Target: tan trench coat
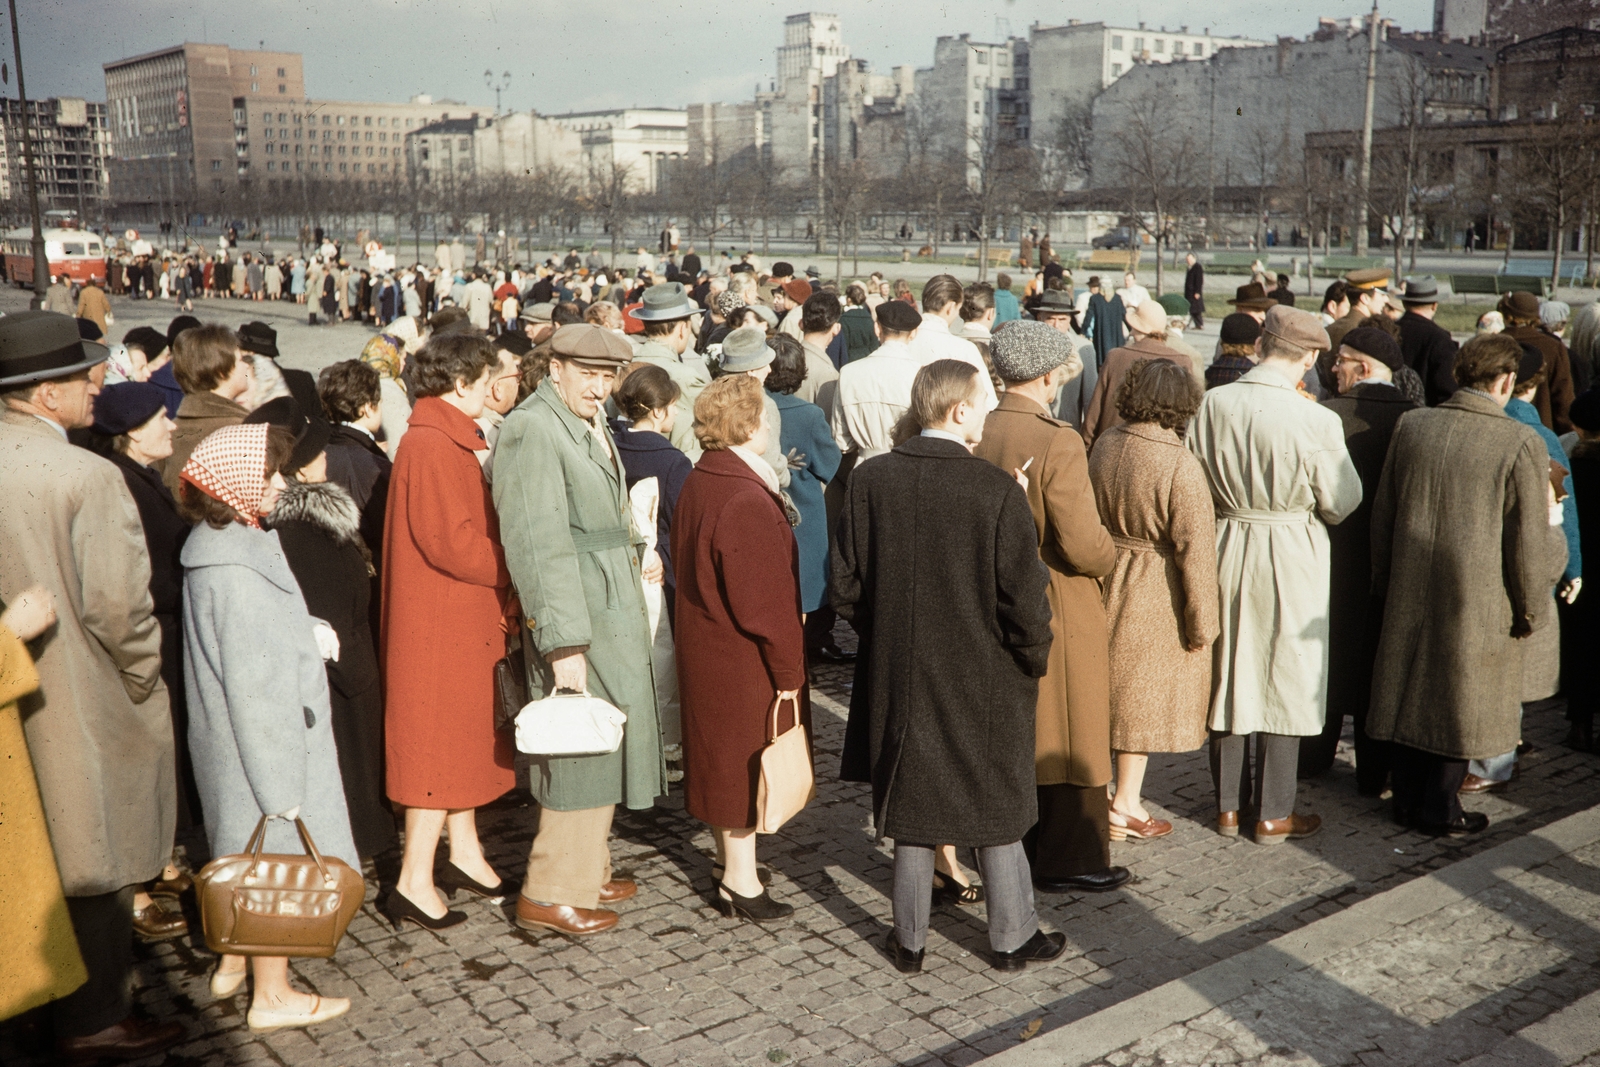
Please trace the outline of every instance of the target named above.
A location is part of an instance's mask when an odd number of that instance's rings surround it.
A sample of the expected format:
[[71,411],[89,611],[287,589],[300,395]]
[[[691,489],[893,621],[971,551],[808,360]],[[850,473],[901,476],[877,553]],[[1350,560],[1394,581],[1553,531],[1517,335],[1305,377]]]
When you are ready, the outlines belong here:
[[54,427],[28,414],[0,411],[0,595],[11,597],[37,583],[52,591],[59,620],[38,643],[39,690],[21,699],[23,724],[67,896],[98,895],[156,877],[171,853],[176,817],[174,742],[166,689],[160,679],[160,634],[149,589],[151,570],[140,518],[120,471],[110,462],[69,444]]
[[1038,785],[1100,786],[1111,778],[1109,727],[1110,707],[1108,629],[1099,580],[1112,570],[1115,550],[1096,507],[1081,436],[1068,425],[1049,416],[1040,404],[1013,393],[1005,393],[985,420],[983,440],[974,452],[1009,473],[1029,460],[1027,496],[1039,535],[1040,555],[1049,572],[1052,641],[1047,672],[1040,681],[1036,720],[1036,775]]
[[1212,668],[1211,644],[1219,634],[1215,514],[1204,472],[1176,434],[1154,423],[1122,424],[1099,436],[1088,465],[1100,514],[1116,546],[1116,562],[1105,580],[1104,597],[1110,632],[1111,745],[1114,750],[1132,752],[1189,752],[1201,746],[1206,739]]

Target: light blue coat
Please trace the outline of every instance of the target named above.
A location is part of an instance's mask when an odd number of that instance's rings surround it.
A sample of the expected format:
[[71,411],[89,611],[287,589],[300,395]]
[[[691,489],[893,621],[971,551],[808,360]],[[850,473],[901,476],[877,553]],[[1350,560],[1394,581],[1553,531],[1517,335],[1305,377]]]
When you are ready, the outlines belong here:
[[[361,870],[349,823],[333,733],[326,674],[300,589],[280,547],[277,534],[234,523],[220,530],[202,523],[189,536],[179,557],[185,569],[183,617],[189,709],[189,744],[213,856],[241,853],[262,814],[279,814],[297,806],[318,850]],[[292,854],[304,851],[291,822],[270,820],[265,851]]]

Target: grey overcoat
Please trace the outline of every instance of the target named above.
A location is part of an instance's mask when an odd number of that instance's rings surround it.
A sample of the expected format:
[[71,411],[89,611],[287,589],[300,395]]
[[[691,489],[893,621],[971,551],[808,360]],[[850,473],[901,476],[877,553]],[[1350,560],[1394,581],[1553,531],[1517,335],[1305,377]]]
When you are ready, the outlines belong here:
[[[297,806],[318,849],[361,870],[352,837],[335,743],[326,674],[299,585],[280,548],[278,534],[234,523],[220,530],[202,523],[190,534],[179,558],[186,570],[183,610],[190,749],[213,856],[241,853],[262,814],[280,814]],[[303,852],[292,822],[270,820],[265,851],[292,854]]]
[[613,754],[565,758],[533,758],[531,790],[542,806],[566,812],[622,803],[633,809],[649,808],[667,790],[651,654],[652,637],[639,567],[645,538],[633,527],[623,470],[603,418],[597,431],[570,411],[548,378],[534,392],[505,418],[497,441],[493,492],[506,560],[524,614],[523,643],[528,662],[530,698],[537,699],[551,691],[553,683],[545,656],[561,648],[586,648],[588,691],[616,706],[627,716],[622,746]]

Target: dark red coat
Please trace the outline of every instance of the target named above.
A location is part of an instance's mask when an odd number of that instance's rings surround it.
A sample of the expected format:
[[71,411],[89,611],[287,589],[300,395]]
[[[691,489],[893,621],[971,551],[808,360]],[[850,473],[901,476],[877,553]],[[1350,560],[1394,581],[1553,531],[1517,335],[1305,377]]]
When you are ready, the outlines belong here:
[[489,489],[473,452],[488,447],[474,421],[438,397],[418,399],[394,459],[385,522],[381,640],[386,702],[387,794],[398,803],[427,809],[477,808],[508,792],[514,786],[513,751],[509,738],[495,733],[493,722],[493,666],[506,652],[501,620],[511,587]]
[[[674,639],[682,713],[686,807],[691,815],[713,826],[733,829],[753,827],[760,754],[767,740],[768,716],[777,690],[801,689],[801,713],[809,729],[804,688],[806,679],[796,542],[777,498],[739,456],[729,451],[706,451],[682,485],[670,535],[677,582]],[[786,706],[778,723],[782,729],[793,722]]]

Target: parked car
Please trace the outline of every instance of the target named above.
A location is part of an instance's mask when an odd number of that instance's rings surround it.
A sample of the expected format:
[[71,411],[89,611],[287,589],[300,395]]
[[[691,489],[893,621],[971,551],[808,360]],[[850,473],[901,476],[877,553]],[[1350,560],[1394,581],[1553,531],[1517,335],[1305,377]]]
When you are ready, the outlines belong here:
[[1132,227],[1123,227],[1115,228],[1093,239],[1091,243],[1092,249],[1133,249],[1139,246],[1139,240]]

